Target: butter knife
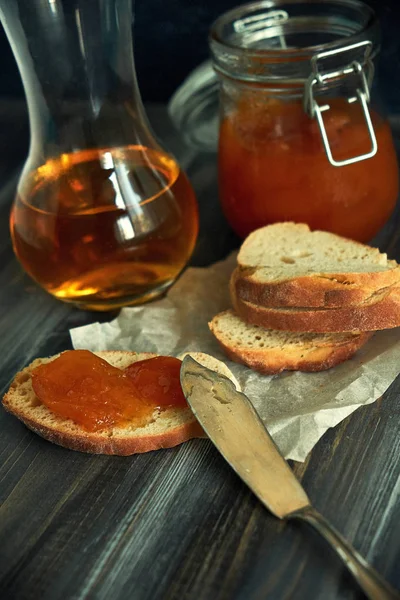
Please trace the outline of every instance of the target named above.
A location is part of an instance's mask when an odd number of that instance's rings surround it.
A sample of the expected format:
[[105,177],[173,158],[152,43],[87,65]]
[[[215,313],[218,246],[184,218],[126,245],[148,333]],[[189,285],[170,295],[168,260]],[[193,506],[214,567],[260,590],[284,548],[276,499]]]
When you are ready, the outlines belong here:
[[186,356],[182,363],[180,375],[183,392],[195,416],[210,439],[230,465],[266,507],[279,519],[301,519],[316,529],[332,547],[343,561],[366,595],[371,600],[400,600],[400,594],[389,585],[366,561],[312,506],[304,490],[278,449],[246,395],[237,391],[233,383],[227,378],[201,365],[189,356]]

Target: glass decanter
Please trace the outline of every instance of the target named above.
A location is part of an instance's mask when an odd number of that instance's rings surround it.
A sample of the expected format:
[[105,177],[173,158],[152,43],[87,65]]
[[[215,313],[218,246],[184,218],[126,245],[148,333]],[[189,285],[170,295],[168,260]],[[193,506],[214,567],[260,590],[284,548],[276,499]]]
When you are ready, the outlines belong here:
[[151,133],[142,104],[136,78],[133,56],[132,0],[0,0],[0,17],[13,50],[22,78],[28,105],[31,134],[29,154],[21,176],[11,214],[11,232],[15,254],[28,274],[53,296],[83,308],[105,310],[145,301],[158,296],[172,284],[187,263],[193,250],[198,230],[197,204],[191,185],[174,158],[162,148]]

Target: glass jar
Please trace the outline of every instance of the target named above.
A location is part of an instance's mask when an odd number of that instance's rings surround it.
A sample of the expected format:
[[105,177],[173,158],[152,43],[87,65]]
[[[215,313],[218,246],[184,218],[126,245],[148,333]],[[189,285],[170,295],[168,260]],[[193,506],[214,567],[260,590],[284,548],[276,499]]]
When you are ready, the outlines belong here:
[[149,127],[140,96],[133,59],[132,20],[132,0],[1,0],[0,16],[20,70],[28,103],[31,133],[29,154],[19,181],[17,193],[11,212],[11,234],[15,253],[27,273],[53,296],[82,308],[106,310],[143,302],[159,296],[172,285],[189,260],[195,244],[198,228],[197,202],[191,184],[174,158],[155,139]]
[[308,223],[311,228],[327,230],[364,242],[370,240],[388,219],[394,208],[398,193],[398,165],[390,130],[379,103],[374,76],[374,60],[379,50],[379,29],[373,9],[356,0],[320,0],[309,2],[294,0],[269,0],[244,5],[221,16],[211,28],[210,45],[215,68],[220,80],[219,189],[224,212],[233,229],[243,237],[258,227],[275,222],[288,220]]

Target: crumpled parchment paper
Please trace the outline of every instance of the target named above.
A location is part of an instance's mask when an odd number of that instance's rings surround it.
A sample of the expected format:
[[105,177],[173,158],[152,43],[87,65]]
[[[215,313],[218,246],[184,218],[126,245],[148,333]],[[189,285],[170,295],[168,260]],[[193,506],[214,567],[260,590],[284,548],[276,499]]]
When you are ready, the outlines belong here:
[[208,328],[208,323],[215,314],[230,307],[228,284],[230,275],[235,265],[236,256],[232,254],[225,260],[206,268],[189,268],[163,299],[143,306],[122,309],[118,317],[110,323],[96,323],[70,330],[74,348],[85,348],[91,350],[130,350],[175,355],[188,350],[206,352],[226,362],[238,379],[244,391],[252,402],[284,456],[289,459],[304,461],[310,451],[328,428],[333,427],[360,406],[374,402],[383,394],[399,373],[400,357],[400,328],[377,333],[352,359],[330,370],[318,373],[287,372],[273,377],[262,375],[238,364],[228,361]]

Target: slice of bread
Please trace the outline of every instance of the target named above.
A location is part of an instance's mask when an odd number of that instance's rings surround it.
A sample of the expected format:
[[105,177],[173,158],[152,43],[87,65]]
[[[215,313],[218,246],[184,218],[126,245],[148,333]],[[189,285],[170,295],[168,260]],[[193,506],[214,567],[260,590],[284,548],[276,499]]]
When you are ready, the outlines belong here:
[[217,314],[209,324],[211,331],[229,358],[265,374],[276,374],[284,370],[319,371],[332,367],[350,358],[370,337],[372,333],[335,333],[327,334],[297,333],[265,329],[258,326],[245,323],[231,310]]
[[340,308],[277,308],[273,307],[267,308],[243,300],[236,296],[232,296],[232,304],[238,315],[246,322],[266,328],[290,331],[323,333],[332,332],[373,331],[393,328],[400,326],[400,289],[396,287],[376,293],[366,301],[354,306],[344,306]]
[[[86,430],[72,420],[59,417],[39,401],[32,388],[31,373],[39,365],[54,360],[57,356],[36,360],[16,375],[3,399],[3,407],[18,418],[29,428],[47,440],[73,450],[98,454],[127,455],[176,446],[192,438],[206,436],[194,416],[190,408],[170,408],[155,413],[153,422],[139,428],[128,425],[92,432]],[[135,362],[155,357],[156,354],[112,351],[96,352],[96,354],[114,366],[123,369]],[[239,386],[233,375],[224,363],[206,354],[197,352],[191,354],[195,360],[207,367],[231,378],[239,389]]]
[[[261,268],[242,268],[238,267],[233,272],[230,283],[231,293],[243,300],[265,307],[292,307],[315,308],[339,308],[343,306],[354,306],[366,301],[377,292],[382,292],[393,287],[400,287],[400,280],[387,287],[380,288],[375,285],[373,276],[366,284],[355,283],[347,279],[339,280],[334,278],[330,275],[301,275],[285,280],[275,280],[273,270]],[[384,272],[395,276],[400,275],[397,268]],[[351,278],[351,274],[346,275]]]
[[[357,303],[369,297],[372,291],[376,291],[395,284],[400,284],[400,267],[396,262],[387,259],[387,255],[374,248],[322,231],[311,231],[307,225],[288,222],[266,226],[255,231],[248,236],[242,245],[238,255],[238,267],[242,270],[241,279],[248,279],[247,293],[254,294],[254,302],[257,302],[259,286],[283,286],[280,291],[270,290],[272,298],[278,293],[277,300],[285,303],[292,293],[296,293],[299,297],[293,300],[297,306],[339,306],[343,303],[349,304],[346,293],[347,289],[350,302]],[[339,292],[326,297],[324,289]],[[355,290],[355,286],[365,286],[366,290]],[[300,279],[298,285],[292,286],[295,279]],[[251,301],[250,297],[243,297],[244,300]],[[304,287],[304,294],[299,293]],[[319,286],[323,288],[321,292]]]

